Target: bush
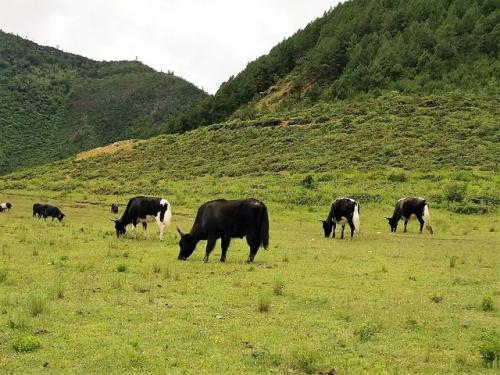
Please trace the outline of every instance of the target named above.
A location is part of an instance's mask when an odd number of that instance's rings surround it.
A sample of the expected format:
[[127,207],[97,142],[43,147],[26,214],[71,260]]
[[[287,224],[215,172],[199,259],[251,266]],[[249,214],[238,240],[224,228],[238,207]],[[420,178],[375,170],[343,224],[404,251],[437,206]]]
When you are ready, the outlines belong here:
[[40,348],[40,346],[41,346],[39,342],[35,337],[31,336],[23,336],[18,338],[13,342],[12,346],[15,351],[21,353],[27,353],[32,352]]
[[380,331],[380,327],[378,324],[374,323],[366,322],[356,331],[356,333],[359,337],[361,341],[367,341],[371,339],[374,335]]
[[305,351],[301,350],[295,352],[291,360],[290,367],[293,369],[298,370],[302,373],[308,374],[312,374],[316,373],[316,370],[318,366],[317,362],[317,358],[314,352],[310,351]]
[[462,202],[465,200],[466,196],[467,185],[466,183],[458,182],[450,182],[446,184],[445,184],[443,190],[444,188],[444,195],[445,199],[449,202]]
[[279,277],[275,279],[273,285],[273,293],[277,296],[282,296],[283,294],[283,290],[285,286],[285,284],[284,280]]
[[495,330],[484,330],[481,334],[481,343],[479,347],[479,351],[484,363],[486,367],[493,367],[493,364],[496,360],[497,364],[497,368],[499,367],[500,355],[500,334]]
[[489,296],[485,297],[484,297],[481,303],[481,310],[486,312],[487,311],[492,311],[494,310],[493,299]]
[[387,176],[387,180],[391,182],[405,182],[407,181],[407,177],[405,173],[401,172],[402,173],[391,173]]
[[121,264],[116,267],[116,271],[120,273],[124,273],[127,272],[128,269],[126,265],[122,264]]
[[316,188],[316,184],[312,175],[307,175],[301,182],[301,184],[304,188],[309,189],[314,189]]

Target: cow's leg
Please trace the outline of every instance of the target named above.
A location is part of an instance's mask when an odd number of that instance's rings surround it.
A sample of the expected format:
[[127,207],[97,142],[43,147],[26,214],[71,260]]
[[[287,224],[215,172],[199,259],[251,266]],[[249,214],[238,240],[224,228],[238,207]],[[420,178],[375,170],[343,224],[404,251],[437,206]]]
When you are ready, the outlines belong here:
[[407,228],[408,220],[404,220],[404,233],[408,232],[407,231]]
[[352,241],[354,233],[355,229],[355,226],[353,222],[352,218],[349,218],[348,220],[348,224],[350,228],[351,231],[350,238]]
[[222,251],[220,260],[221,262],[225,262],[226,259],[226,255],[228,247],[229,247],[231,238],[228,236],[223,236],[221,240],[221,249]]
[[341,239],[344,239],[344,234],[345,224],[342,224],[341,231]]
[[217,238],[213,236],[212,236],[208,238],[206,248],[206,254],[204,258],[204,262],[206,263],[208,262],[210,253],[211,253],[215,246]]
[[247,260],[247,263],[252,263],[254,259],[256,254],[257,254],[259,247],[259,245],[252,245],[254,246],[250,246],[250,251],[249,256]]
[[424,218],[423,220],[422,216],[417,216],[417,218],[420,224],[420,233],[421,235],[424,224]]
[[333,222],[333,230],[332,228],[333,233],[332,238],[335,238],[336,224],[337,223]]

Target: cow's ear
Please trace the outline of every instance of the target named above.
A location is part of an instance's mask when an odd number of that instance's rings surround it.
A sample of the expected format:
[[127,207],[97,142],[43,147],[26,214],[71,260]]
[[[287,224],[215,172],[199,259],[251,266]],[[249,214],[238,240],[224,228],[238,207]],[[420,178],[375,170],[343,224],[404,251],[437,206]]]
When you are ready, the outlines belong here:
[[184,234],[178,226],[177,225],[177,230],[181,237],[185,235]]
[[391,221],[392,218],[388,217],[384,217],[389,221]]

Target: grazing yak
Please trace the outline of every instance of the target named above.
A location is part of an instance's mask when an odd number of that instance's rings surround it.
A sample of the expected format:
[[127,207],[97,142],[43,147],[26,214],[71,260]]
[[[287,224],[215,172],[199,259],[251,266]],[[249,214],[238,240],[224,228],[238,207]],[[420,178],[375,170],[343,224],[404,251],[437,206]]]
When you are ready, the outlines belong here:
[[164,231],[169,225],[172,217],[171,206],[169,202],[162,198],[138,196],[130,199],[122,216],[120,219],[112,220],[115,224],[116,233],[117,237],[124,235],[126,232],[126,226],[132,224],[134,235],[137,224],[141,222],[145,231],[147,228],[147,222],[157,221],[156,222],[160,230],[160,240],[162,240]]
[[420,234],[422,231],[424,224],[431,234],[433,234],[433,230],[431,224],[431,220],[428,205],[424,198],[410,197],[408,198],[402,198],[397,201],[394,212],[392,217],[386,217],[389,223],[392,232],[396,232],[399,220],[404,219],[404,232],[407,232],[407,223],[412,218],[417,218],[420,224]]
[[118,213],[118,205],[114,203],[112,204],[111,205],[111,213],[116,214]]
[[250,248],[250,252],[247,261],[249,263],[253,262],[255,256],[258,250],[261,246],[267,249],[269,244],[269,221],[267,209],[264,203],[255,199],[233,200],[220,199],[208,202],[199,207],[193,226],[189,233],[183,233],[178,227],[177,229],[181,237],[179,242],[180,250],[178,257],[179,260],[185,260],[192,254],[200,240],[207,240],[206,251],[204,262],[208,262],[209,256],[215,246],[217,239],[221,238],[221,246],[222,252],[220,261],[225,263],[226,257],[226,253],[232,238],[241,238],[245,237]]
[[33,217],[43,218],[46,219],[47,217],[51,217],[52,221],[56,218],[60,221],[64,220],[63,219],[66,215],[62,213],[60,209],[54,206],[48,204],[44,204],[36,203],[33,206]]
[[1,203],[0,206],[0,212],[9,211],[12,207],[11,203],[7,202],[3,203]]
[[321,220],[325,237],[329,237],[333,230],[333,238],[335,238],[335,230],[338,223],[342,224],[341,239],[344,239],[344,231],[346,222],[350,226],[351,232],[351,240],[353,237],[355,229],[359,234],[360,224],[359,210],[360,208],[359,203],[350,198],[339,198],[333,202],[328,216],[326,220]]

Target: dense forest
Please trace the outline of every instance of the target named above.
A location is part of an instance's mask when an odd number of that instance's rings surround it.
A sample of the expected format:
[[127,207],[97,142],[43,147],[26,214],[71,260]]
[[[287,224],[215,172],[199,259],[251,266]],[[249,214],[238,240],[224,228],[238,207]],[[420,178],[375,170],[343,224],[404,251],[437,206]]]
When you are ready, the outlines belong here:
[[160,73],[138,62],[98,62],[79,56],[63,52],[54,48],[40,46],[22,38],[0,31],[0,130],[2,141],[0,149],[0,173],[23,167],[55,160],[79,151],[127,138],[145,138],[165,132],[169,121],[192,104],[208,95],[188,82],[171,74]]
[[245,70],[223,84],[215,95],[206,99],[191,111],[177,119],[175,125],[179,131],[222,121],[227,118],[243,105],[254,102],[266,96],[279,94],[279,102],[292,107],[297,104],[351,98],[364,93],[379,95],[382,90],[394,90],[421,94],[448,91],[455,88],[472,89],[498,89],[500,74],[500,62],[498,58],[500,39],[500,0],[352,0],[338,5],[297,33],[276,46],[269,53],[248,64]]

